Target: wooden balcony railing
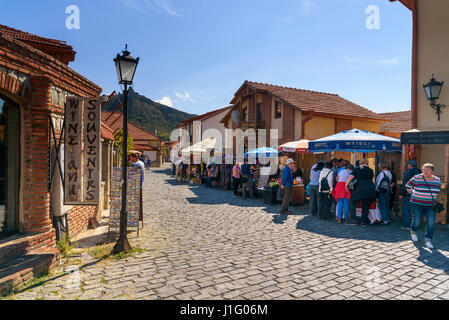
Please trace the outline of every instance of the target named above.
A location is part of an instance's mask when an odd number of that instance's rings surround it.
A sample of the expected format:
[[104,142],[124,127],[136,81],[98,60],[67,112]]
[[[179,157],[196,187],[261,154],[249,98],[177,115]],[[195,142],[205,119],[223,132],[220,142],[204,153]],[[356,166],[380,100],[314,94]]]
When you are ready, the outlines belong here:
[[250,129],[265,129],[266,122],[265,121],[257,120],[253,121],[244,121],[242,124],[242,128],[243,130]]

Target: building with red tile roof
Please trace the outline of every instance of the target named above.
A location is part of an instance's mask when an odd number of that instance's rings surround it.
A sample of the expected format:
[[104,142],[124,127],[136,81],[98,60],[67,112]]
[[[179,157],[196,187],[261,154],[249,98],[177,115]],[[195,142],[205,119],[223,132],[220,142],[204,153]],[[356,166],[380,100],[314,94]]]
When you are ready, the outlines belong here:
[[66,64],[75,60],[76,53],[71,45],[67,45],[65,41],[58,40],[47,38],[32,34],[13,28],[0,24],[0,34],[5,35],[11,38],[18,40],[52,56]]
[[[63,205],[62,182],[59,178],[59,170],[55,168],[56,176],[50,177],[56,156],[54,138],[49,126],[52,122],[57,142],[61,136],[65,111],[64,107],[67,96],[100,98],[102,88],[67,66],[75,57],[75,50],[64,42],[31,34],[0,24],[0,132],[10,132],[0,138],[0,166],[4,165],[4,159],[8,159],[8,170],[0,170],[1,189],[4,181],[9,191],[7,198],[0,189],[0,236],[2,243],[0,250],[0,268],[20,255],[25,258],[39,250],[34,259],[40,266],[39,270],[22,270],[8,276],[8,282],[0,275],[0,295],[15,283],[20,283],[23,277],[30,276],[35,272],[47,271],[57,260],[56,237],[68,235],[73,236],[87,228],[90,219],[98,218],[103,208],[107,209],[108,201],[104,196],[109,194],[110,177],[112,170],[111,160],[113,156],[112,144],[113,136],[112,129],[105,122],[101,122],[101,135],[103,139],[101,144],[102,162],[100,166],[100,180],[97,184],[101,196],[98,205],[81,206],[77,205],[68,207]],[[63,219],[69,223],[63,228],[57,227]]]
[[343,98],[336,94],[327,93],[294,88],[251,81],[245,81],[237,91],[231,101],[233,107],[229,109],[221,121],[227,128],[256,129],[267,129],[267,145],[269,145],[270,137],[269,129],[278,129],[279,144],[300,139],[316,139],[349,129],[357,128],[374,132],[379,132],[381,123],[390,121],[383,116]]
[[397,138],[400,138],[402,132],[407,131],[412,129],[411,110],[407,111],[394,112],[384,113],[380,113],[380,115],[392,121],[386,122],[381,124],[380,132],[385,135],[390,136]]
[[[159,166],[163,163],[161,147],[163,140],[134,124],[128,122],[128,134],[132,137],[134,144],[134,150],[142,152],[145,156],[149,156],[152,161],[152,166]],[[115,133],[123,128],[123,116],[121,112],[102,112],[102,118],[112,129],[114,133]]]

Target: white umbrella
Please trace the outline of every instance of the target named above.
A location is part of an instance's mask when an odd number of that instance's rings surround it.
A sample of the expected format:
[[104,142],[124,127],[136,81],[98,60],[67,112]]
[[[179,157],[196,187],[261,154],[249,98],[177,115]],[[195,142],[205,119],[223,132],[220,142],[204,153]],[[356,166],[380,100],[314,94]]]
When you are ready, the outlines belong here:
[[280,151],[296,153],[312,153],[308,150],[309,146],[309,140],[303,139],[304,140],[294,141],[288,142],[278,147],[279,152]]
[[185,148],[180,151],[183,153],[200,153],[205,152],[209,149],[213,149],[214,148],[216,143],[216,139],[213,137],[209,138]]

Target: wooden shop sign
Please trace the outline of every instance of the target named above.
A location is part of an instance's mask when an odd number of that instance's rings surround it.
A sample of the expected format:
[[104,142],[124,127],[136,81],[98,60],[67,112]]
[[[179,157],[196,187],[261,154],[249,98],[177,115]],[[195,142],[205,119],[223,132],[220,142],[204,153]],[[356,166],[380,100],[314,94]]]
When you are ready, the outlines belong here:
[[100,98],[88,98],[68,97],[65,104],[65,134],[64,139],[65,143],[64,168],[64,205],[98,205],[99,201],[100,185],[101,141],[101,102]]

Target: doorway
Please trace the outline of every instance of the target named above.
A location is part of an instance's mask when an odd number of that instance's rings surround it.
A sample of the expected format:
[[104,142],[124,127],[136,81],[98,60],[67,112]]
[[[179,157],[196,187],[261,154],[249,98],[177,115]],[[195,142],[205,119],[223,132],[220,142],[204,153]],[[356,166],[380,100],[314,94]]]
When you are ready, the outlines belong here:
[[19,156],[20,140],[20,129],[19,131],[20,117],[19,106],[8,99],[4,98],[0,95],[0,238],[4,237],[10,234],[18,231],[18,211],[19,179],[20,181],[19,172],[20,160]]

